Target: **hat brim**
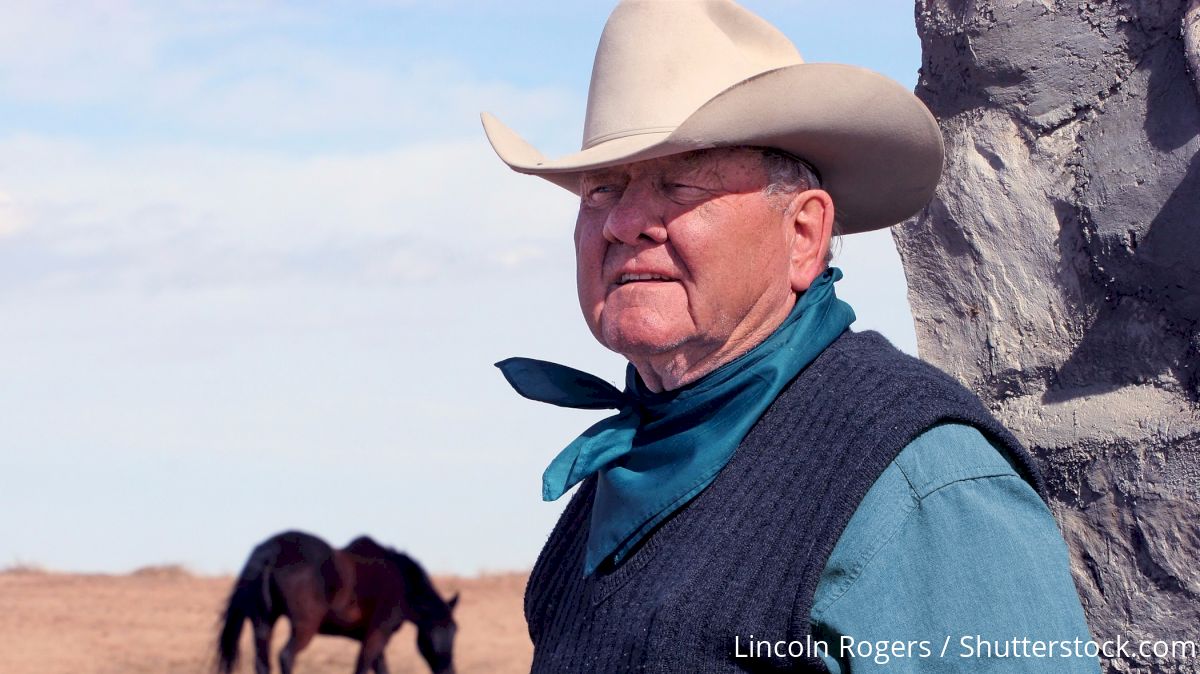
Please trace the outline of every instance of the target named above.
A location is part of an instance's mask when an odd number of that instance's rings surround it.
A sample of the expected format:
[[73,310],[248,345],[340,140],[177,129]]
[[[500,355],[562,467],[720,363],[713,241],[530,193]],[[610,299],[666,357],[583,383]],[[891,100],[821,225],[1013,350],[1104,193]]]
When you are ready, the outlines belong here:
[[490,143],[502,161],[518,172],[537,175],[578,194],[579,174],[590,170],[701,149],[742,145],[773,147],[795,154],[815,166],[834,202],[842,233],[853,233],[889,227],[913,215],[929,202],[941,173],[944,152],[938,124],[922,103],[910,92],[891,79],[861,67],[839,64],[805,63],[768,71],[729,87],[706,102],[674,130],[657,129],[610,139],[559,159],[550,160],[493,116],[484,112],[483,124]]

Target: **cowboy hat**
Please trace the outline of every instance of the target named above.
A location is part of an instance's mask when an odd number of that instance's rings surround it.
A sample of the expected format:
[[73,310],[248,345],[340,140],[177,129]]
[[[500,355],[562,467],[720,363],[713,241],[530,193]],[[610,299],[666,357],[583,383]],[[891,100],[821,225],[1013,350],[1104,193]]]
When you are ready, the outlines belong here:
[[803,159],[816,169],[836,205],[843,234],[888,227],[914,214],[930,200],[942,169],[943,147],[937,123],[923,104],[900,84],[882,75],[857,66],[804,62],[793,44],[775,27],[730,0],[625,0],[616,7],[605,26],[596,54],[589,91],[581,151],[550,160],[493,116],[483,112],[483,127],[494,150],[505,163],[518,172],[537,175],[578,194],[578,177],[584,171],[700,149],[746,145],[778,148]]

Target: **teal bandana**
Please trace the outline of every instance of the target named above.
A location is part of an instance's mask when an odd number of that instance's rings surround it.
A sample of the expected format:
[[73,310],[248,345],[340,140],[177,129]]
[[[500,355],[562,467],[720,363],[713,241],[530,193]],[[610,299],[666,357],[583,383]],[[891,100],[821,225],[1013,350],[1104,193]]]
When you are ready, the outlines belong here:
[[752,350],[683,388],[657,393],[648,390],[632,365],[628,366],[625,392],[597,377],[562,365],[525,358],[512,358],[496,363],[510,384],[524,397],[561,406],[586,409],[616,409],[620,412],[593,425],[558,454],[543,474],[543,500],[554,501],[576,484],[593,474],[598,474],[587,545],[584,573],[591,574],[609,555],[618,563],[651,529],[711,483],[753,425],[785,386],[856,319],[850,306],[836,298],[833,284],[843,276],[839,269],[829,268],[802,294],[785,320],[769,337]]

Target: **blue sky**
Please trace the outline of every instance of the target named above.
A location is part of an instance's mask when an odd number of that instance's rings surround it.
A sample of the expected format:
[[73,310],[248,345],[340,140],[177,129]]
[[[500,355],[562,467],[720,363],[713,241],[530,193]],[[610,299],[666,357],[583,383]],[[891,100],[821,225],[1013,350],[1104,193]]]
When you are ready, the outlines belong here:
[[[539,476],[546,461],[599,414],[540,406],[514,395],[491,364],[513,354],[557,360],[620,382],[623,362],[591,341],[575,303],[570,235],[574,197],[542,181],[512,174],[493,156],[479,127],[478,112],[492,111],[552,156],[577,149],[592,55],[609,3],[380,0],[354,3],[196,2],[7,3],[0,39],[0,398],[0,566],[20,562],[67,570],[123,571],[150,564],[182,563],[206,574],[235,571],[256,542],[285,527],[304,527],[340,545],[362,531],[408,551],[439,572],[528,568],[562,505],[539,501]],[[795,40],[807,60],[859,63],[914,86],[920,57],[911,2],[745,1]],[[855,327],[879,329],[908,351],[916,350],[901,271],[887,233],[847,238],[837,261],[847,275],[839,289],[861,316]]]

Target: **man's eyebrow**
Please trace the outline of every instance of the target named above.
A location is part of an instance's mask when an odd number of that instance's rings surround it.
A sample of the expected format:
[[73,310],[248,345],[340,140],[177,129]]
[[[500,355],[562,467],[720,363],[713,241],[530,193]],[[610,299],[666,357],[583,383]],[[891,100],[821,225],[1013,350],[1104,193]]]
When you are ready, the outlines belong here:
[[588,187],[607,182],[624,181],[626,178],[624,171],[613,169],[597,169],[588,172],[581,177],[580,182],[580,187]]
[[716,166],[703,161],[702,157],[697,156],[677,163],[663,170],[661,174],[663,178],[716,182],[720,184],[724,183]]
[[611,180],[623,177],[624,172],[613,168],[603,168],[584,173],[581,177],[581,182],[586,183],[593,183],[598,181]]

